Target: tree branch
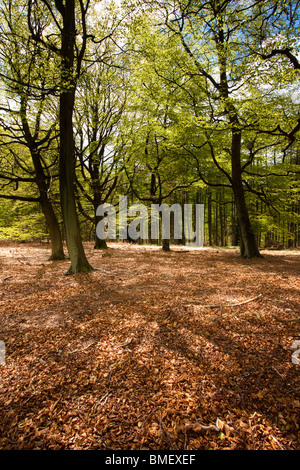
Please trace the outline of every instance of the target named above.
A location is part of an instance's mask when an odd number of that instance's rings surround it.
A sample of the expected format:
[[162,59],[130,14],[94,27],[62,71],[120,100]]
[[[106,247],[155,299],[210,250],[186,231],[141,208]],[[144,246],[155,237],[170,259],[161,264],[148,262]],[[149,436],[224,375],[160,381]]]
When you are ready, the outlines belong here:
[[295,69],[300,70],[300,63],[294,54],[293,55],[290,48],[286,48],[284,49],[274,49],[268,54],[262,54],[261,57],[265,60],[266,60],[273,57],[277,55],[282,55],[288,58],[289,60],[292,64],[294,68]]
[[29,197],[13,195],[1,195],[0,193],[0,198],[2,198],[12,200],[18,200],[28,202],[40,202],[41,198],[39,197]]

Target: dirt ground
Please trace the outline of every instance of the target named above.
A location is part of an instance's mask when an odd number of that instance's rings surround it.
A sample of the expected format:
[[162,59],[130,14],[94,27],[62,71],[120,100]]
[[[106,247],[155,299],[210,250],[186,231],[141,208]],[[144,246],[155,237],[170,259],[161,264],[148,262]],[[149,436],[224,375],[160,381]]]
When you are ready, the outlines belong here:
[[6,345],[6,364],[0,367],[0,450],[38,449],[43,450],[138,450],[206,450],[210,449],[261,450],[300,450],[300,444],[300,364],[292,363],[293,342],[300,339],[300,322],[280,322],[300,317],[300,251],[263,251],[264,259],[243,260],[236,249],[199,249],[173,248],[172,253],[163,253],[160,248],[111,243],[107,251],[95,251],[90,243],[86,245],[87,256],[95,270],[91,273],[65,276],[70,261],[48,261],[50,247],[36,244],[1,244],[0,249],[0,338]]

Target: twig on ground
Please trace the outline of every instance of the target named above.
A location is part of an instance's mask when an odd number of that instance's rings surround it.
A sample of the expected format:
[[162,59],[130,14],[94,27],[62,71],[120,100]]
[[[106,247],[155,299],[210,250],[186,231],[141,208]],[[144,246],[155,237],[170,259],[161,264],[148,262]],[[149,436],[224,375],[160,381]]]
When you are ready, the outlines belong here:
[[282,378],[284,378],[282,374],[273,366],[272,365],[272,369]]
[[197,422],[198,423],[190,424],[186,424],[185,429],[186,431],[191,430],[195,431],[193,432],[206,431],[211,430],[220,431],[220,428],[216,425],[210,425],[206,426],[201,424]]
[[89,344],[82,348],[79,348],[69,352],[68,354],[72,354],[76,352],[81,352],[87,349],[92,346],[92,345],[96,343],[96,341],[94,341],[90,343]]
[[241,302],[230,304],[222,304],[224,303],[218,304],[201,304],[201,303],[197,301],[193,301],[193,304],[187,304],[186,307],[191,306],[194,304],[196,304],[206,308],[219,308],[223,309],[225,307],[234,307],[238,306],[254,301],[258,299],[263,295],[261,294],[259,294],[259,295],[255,297]]
[[245,301],[240,302],[232,304],[225,305],[223,304],[209,304],[203,305],[204,307],[211,308],[215,308],[222,307],[220,308],[229,307],[233,307],[242,305],[250,302],[256,300],[262,296],[262,294],[259,294],[259,295],[253,298],[249,299]]
[[160,417],[159,419],[160,425],[160,429],[162,429],[168,442],[169,442],[171,449],[172,450],[177,450],[171,439],[171,438],[162,421]]
[[159,407],[155,407],[146,417],[143,422],[141,426],[136,433],[135,438],[136,439],[141,433],[146,423],[153,414],[158,408]]
[[281,318],[274,314],[271,315],[277,320],[277,321],[285,323],[294,322],[300,322],[300,317],[293,318],[289,319],[285,319]]
[[129,340],[119,345],[119,347],[125,347],[129,345],[133,341],[133,337],[132,336]]
[[276,438],[272,435],[270,436],[282,451],[283,449],[284,451],[284,448]]

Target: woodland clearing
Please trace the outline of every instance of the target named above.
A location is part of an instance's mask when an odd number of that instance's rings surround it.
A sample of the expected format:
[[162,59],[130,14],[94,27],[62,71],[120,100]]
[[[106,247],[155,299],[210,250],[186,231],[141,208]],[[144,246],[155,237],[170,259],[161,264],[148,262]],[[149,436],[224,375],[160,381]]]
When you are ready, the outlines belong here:
[[300,324],[291,320],[300,317],[300,251],[262,251],[263,259],[243,260],[236,249],[209,248],[193,249],[173,247],[171,253],[164,253],[159,247],[116,243],[109,244],[109,250],[93,250],[92,244],[85,244],[87,256],[95,272],[65,276],[70,261],[47,261],[50,247],[33,243],[20,244],[4,243],[0,245],[0,338],[6,345],[6,364],[0,367],[0,450],[161,450],[227,450],[299,450],[300,436],[299,422],[300,400],[299,366],[292,362],[292,342],[300,339]]

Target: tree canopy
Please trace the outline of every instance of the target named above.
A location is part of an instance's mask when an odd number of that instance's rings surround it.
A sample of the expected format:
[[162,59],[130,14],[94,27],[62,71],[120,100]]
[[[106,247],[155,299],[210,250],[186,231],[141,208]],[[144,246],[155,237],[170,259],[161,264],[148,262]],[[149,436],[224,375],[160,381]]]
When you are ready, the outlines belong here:
[[[1,62],[0,203],[2,237],[31,238],[49,236],[52,243],[52,258],[64,258],[62,241],[65,237],[71,262],[70,273],[92,269],[85,256],[82,240],[95,239],[95,248],[105,248],[107,243],[96,239],[97,207],[104,202],[116,206],[120,195],[127,195],[132,203],[141,201],[145,204],[202,203],[205,207],[205,244],[240,245],[241,257],[260,257],[260,248],[269,243],[289,247],[299,245],[299,72],[299,2],[281,0],[273,2],[221,0],[195,2],[183,1],[96,2],[73,0],[49,2],[45,0],[3,0],[1,4],[0,57]],[[43,230],[22,230],[22,217],[35,223],[38,219]]]

